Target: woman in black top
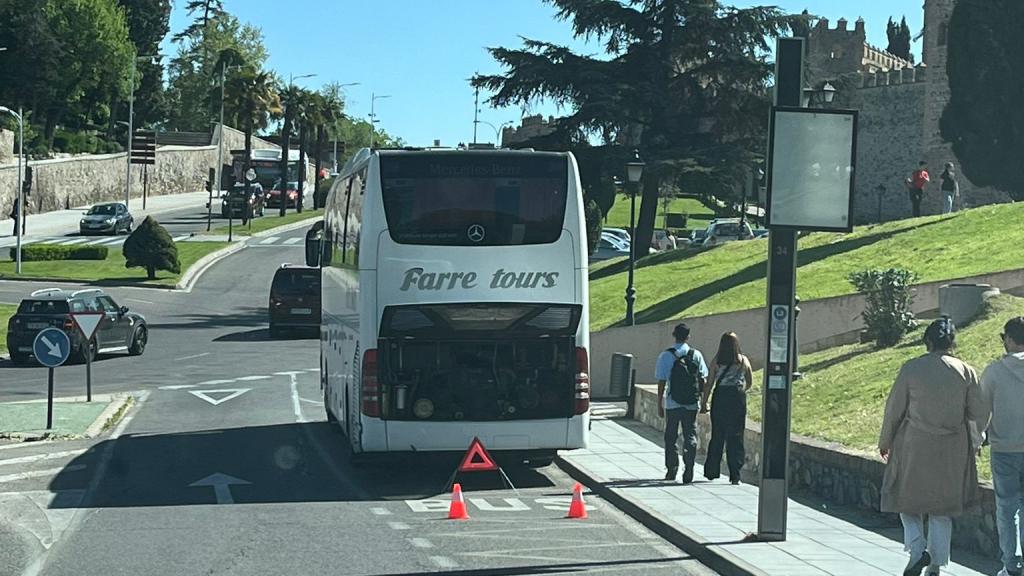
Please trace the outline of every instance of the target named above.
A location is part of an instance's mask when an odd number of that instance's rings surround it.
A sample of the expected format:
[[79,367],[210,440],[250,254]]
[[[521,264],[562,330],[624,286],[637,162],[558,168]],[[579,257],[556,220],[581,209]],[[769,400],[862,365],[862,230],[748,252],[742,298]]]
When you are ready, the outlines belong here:
[[946,162],[944,170],[941,175],[941,189],[944,195],[943,214],[953,213],[954,208],[954,201],[959,195],[959,187],[958,183],[952,162]]

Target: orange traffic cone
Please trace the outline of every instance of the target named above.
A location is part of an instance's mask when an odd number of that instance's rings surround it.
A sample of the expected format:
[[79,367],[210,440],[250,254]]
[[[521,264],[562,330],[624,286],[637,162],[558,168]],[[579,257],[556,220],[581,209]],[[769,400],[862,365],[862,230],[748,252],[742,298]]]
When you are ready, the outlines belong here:
[[463,498],[461,486],[459,483],[454,484],[448,519],[463,520],[470,519]]
[[582,519],[588,518],[582,493],[582,486],[580,483],[576,483],[573,490],[573,494],[567,518]]

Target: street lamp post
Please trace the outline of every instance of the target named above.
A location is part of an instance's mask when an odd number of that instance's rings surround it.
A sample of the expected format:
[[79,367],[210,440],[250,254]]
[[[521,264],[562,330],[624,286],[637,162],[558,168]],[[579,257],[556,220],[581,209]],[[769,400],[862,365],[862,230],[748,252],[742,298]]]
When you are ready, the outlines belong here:
[[377,95],[371,92],[371,101],[370,124],[370,140],[369,145],[370,149],[373,149],[374,143],[374,135],[375,129],[374,124],[378,123],[374,110],[374,104],[377,99],[381,99],[390,98],[390,95]]
[[634,286],[634,275],[636,255],[636,242],[637,238],[635,218],[635,198],[641,181],[645,163],[641,160],[638,151],[634,150],[634,158],[626,164],[627,178],[631,188],[630,215],[631,235],[627,286],[625,295],[626,305],[626,325],[635,326],[634,307],[636,292]]
[[17,119],[19,128],[18,190],[17,188],[18,209],[15,215],[15,219],[14,225],[17,230],[16,249],[16,274],[21,274],[22,268],[22,237],[24,232],[25,212],[23,175],[24,153],[23,148],[24,124],[23,113],[20,107],[17,113],[7,107],[0,106],[0,113],[9,113]]

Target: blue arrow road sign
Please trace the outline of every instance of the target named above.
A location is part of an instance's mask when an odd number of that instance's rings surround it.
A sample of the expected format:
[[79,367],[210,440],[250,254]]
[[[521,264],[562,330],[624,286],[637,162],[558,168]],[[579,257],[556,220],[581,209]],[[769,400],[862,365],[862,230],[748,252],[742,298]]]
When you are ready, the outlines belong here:
[[46,328],[38,333],[33,342],[33,352],[37,360],[43,365],[47,367],[52,368],[59,366],[67,360],[71,351],[71,344],[69,338],[65,332],[57,328]]

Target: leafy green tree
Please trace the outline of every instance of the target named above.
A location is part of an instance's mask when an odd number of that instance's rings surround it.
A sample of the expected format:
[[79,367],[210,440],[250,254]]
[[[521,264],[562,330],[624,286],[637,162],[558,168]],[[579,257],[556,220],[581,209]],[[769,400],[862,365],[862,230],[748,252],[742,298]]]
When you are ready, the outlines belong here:
[[[0,45],[9,48],[0,57],[0,103],[13,108],[24,107],[35,120],[43,115],[51,97],[51,87],[59,82],[62,61],[67,55],[65,48],[50,26],[50,20],[45,10],[49,0],[0,0]],[[5,114],[1,121],[6,125],[11,119]]]
[[[148,126],[161,123],[167,116],[164,82],[164,66],[159,57],[160,44],[169,32],[170,24],[171,4],[170,0],[118,0],[120,6],[124,9],[129,29],[129,36],[135,48],[136,54],[146,56],[158,56],[154,59],[144,59],[137,62],[137,87],[134,104],[135,126]],[[126,106],[126,102],[115,102],[111,107],[115,112],[112,117],[117,115],[117,106]]]
[[156,270],[162,270],[177,274],[181,272],[181,268],[176,246],[168,232],[155,220],[151,216],[147,217],[125,241],[123,247],[123,252],[126,262],[126,268],[142,267],[146,269],[148,279],[156,279]]
[[188,0],[185,8],[189,16],[194,18],[191,24],[182,31],[174,35],[172,39],[175,42],[182,42],[186,40],[201,43],[212,21],[221,18],[227,14],[222,5],[222,0]]
[[[636,0],[625,4],[617,0],[547,0],[558,9],[558,17],[571,21],[575,37],[602,39],[606,53],[604,58],[576,54],[566,47],[526,38],[523,49],[493,48],[489,52],[505,69],[505,74],[474,77],[472,84],[493,92],[490,102],[493,106],[527,105],[547,99],[569,108],[572,112],[558,121],[556,129],[568,143],[598,137],[602,144],[638,149],[646,164],[636,241],[640,247],[650,245],[661,184],[691,172],[718,174],[718,181],[736,181],[755,158],[763,155],[770,102],[768,84],[773,67],[767,60],[770,38],[786,31],[803,16],[787,16],[774,7],[728,8],[716,0]],[[608,170],[622,174],[621,164]]]
[[247,171],[251,164],[252,138],[255,131],[267,129],[271,114],[278,114],[280,107],[280,100],[277,92],[275,79],[271,73],[250,68],[243,68],[226,80],[225,99],[225,112],[227,117],[232,119],[232,123],[241,127],[245,133],[245,163],[243,171]]
[[170,61],[168,91],[169,109],[168,128],[186,131],[203,131],[209,128],[210,123],[218,119],[219,109],[219,90],[211,90],[219,86],[221,70],[217,58],[226,51],[231,50],[238,54],[242,65],[257,70],[263,70],[267,57],[262,32],[254,26],[242,23],[231,14],[224,14],[209,23],[206,33],[201,42],[190,40],[180,43],[177,55]]
[[1017,26],[1024,18],[1024,3],[1013,0],[958,0],[949,21],[947,69],[951,96],[940,122],[943,138],[950,143],[964,173],[977,186],[991,186],[1008,191],[1015,200],[1024,200],[1024,114],[1019,102],[1024,91],[1024,60],[1021,56],[1021,36]]
[[882,348],[895,346],[906,333],[917,325],[912,309],[914,297],[913,284],[917,279],[917,275],[910,270],[899,268],[891,268],[886,270],[874,269],[857,272],[850,275],[848,279],[860,293],[865,295],[866,301],[865,310],[862,314],[867,330],[868,336],[874,339],[878,347]]

